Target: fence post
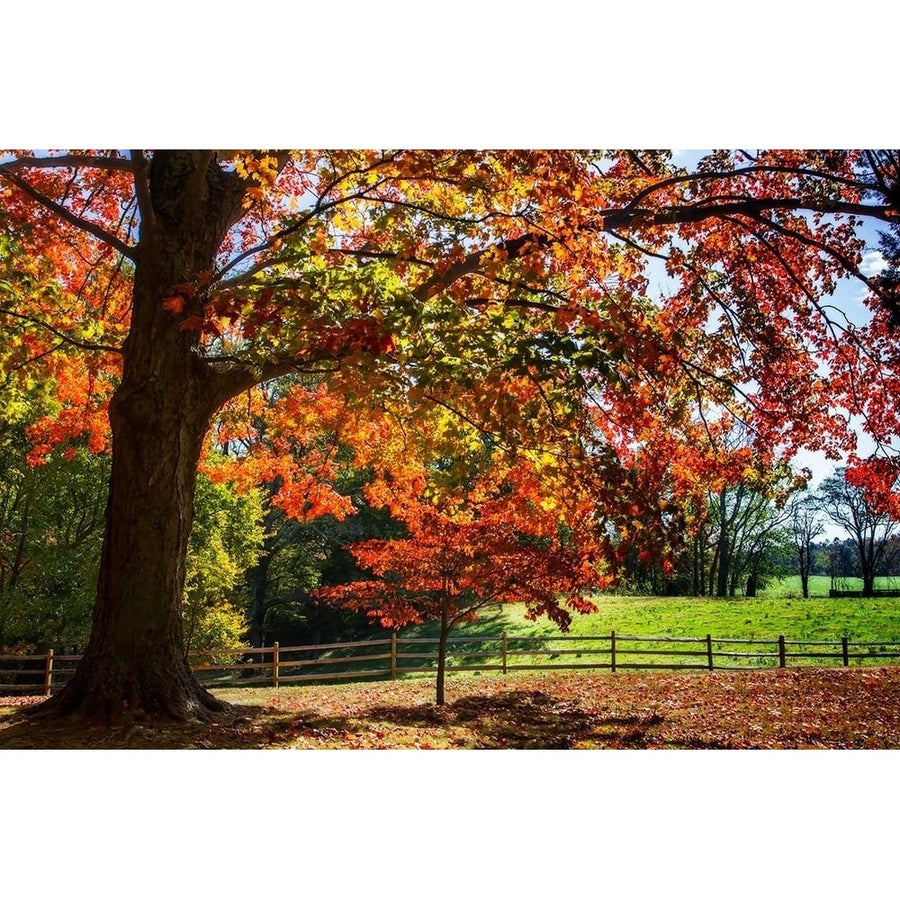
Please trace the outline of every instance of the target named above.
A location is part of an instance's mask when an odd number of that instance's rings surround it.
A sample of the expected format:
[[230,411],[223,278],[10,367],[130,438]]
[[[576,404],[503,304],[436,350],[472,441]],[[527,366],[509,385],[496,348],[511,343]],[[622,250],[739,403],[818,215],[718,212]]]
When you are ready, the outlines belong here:
[[706,644],[707,654],[708,670],[713,671],[714,665],[711,634],[706,634]]
[[785,640],[784,635],[779,635],[778,641],[779,663],[779,668],[786,668],[786,657]]
[[279,642],[275,641],[273,644],[273,686],[278,689],[279,686]]
[[848,639],[845,635],[841,640],[842,644],[842,656],[843,666],[847,667],[849,664]]
[[397,635],[396,631],[392,631],[391,635],[390,650],[390,676],[391,680],[397,680]]
[[502,662],[502,672],[505,676],[507,673],[507,662],[508,640],[507,632],[503,631],[501,640]]
[[52,648],[47,650],[45,674],[44,696],[49,697],[51,693],[53,666],[53,660],[54,652]]
[[615,630],[611,630],[610,638],[611,668],[611,672],[616,673],[616,635]]

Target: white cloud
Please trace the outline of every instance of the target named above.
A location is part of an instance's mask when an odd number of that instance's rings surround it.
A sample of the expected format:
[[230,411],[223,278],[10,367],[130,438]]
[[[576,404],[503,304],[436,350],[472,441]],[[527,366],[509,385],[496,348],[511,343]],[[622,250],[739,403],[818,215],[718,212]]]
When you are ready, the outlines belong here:
[[880,251],[876,250],[865,252],[860,267],[861,273],[868,277],[878,274],[886,268],[887,262]]

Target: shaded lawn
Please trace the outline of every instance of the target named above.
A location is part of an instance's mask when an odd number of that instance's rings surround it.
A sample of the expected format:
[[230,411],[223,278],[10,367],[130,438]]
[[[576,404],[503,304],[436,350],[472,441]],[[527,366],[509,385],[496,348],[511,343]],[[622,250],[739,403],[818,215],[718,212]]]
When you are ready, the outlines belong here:
[[[87,727],[71,722],[48,722],[25,715],[20,706],[0,706],[0,748],[20,749],[203,748],[259,749],[264,748],[523,748],[546,749],[599,748],[900,748],[900,667],[861,669],[815,669],[744,672],[682,673],[552,674],[457,679],[448,683],[448,704],[441,710],[433,705],[433,683],[424,679],[362,684],[220,691],[220,696],[234,704],[234,712],[216,722],[161,725],[135,719],[112,728]],[[40,698],[3,698],[0,703],[35,703]]]

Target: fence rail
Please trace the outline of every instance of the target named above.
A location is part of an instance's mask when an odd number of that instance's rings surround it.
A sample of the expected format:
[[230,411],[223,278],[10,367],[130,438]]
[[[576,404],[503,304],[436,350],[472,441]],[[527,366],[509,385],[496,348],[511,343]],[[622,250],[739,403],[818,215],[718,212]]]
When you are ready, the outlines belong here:
[[[607,635],[514,636],[508,635],[451,637],[448,643],[447,672],[477,671],[490,672],[585,670],[726,670],[786,668],[790,660],[802,665],[888,664],[900,658],[900,642],[851,642],[846,636],[839,641],[787,640],[782,634],[776,639],[653,636],[626,635],[612,631]],[[405,638],[394,634],[385,639],[282,647],[277,643],[267,647],[193,651],[188,655],[197,678],[209,687],[269,685],[383,677],[393,679],[405,674],[434,672],[437,665],[438,638]],[[56,654],[52,649],[43,654],[0,657],[0,695],[14,692],[49,695],[70,679],[81,656]]]

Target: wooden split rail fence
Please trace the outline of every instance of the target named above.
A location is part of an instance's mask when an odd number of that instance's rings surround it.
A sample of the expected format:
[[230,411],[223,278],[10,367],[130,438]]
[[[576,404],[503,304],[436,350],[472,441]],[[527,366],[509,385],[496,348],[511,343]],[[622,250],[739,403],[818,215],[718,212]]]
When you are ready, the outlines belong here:
[[[447,671],[509,672],[519,671],[660,669],[667,670],[731,670],[787,667],[790,660],[800,665],[890,664],[900,658],[900,642],[851,642],[845,637],[838,641],[792,641],[780,636],[775,640],[698,637],[645,637],[612,633],[602,636],[451,636],[448,646]],[[394,679],[409,673],[435,673],[438,638],[406,638],[394,634],[384,639],[287,647],[278,646],[191,652],[192,668],[201,682],[211,686],[272,685],[378,677]],[[81,656],[56,654],[50,649],[45,654],[24,656],[0,656],[0,694],[13,692],[50,695],[71,677]]]

